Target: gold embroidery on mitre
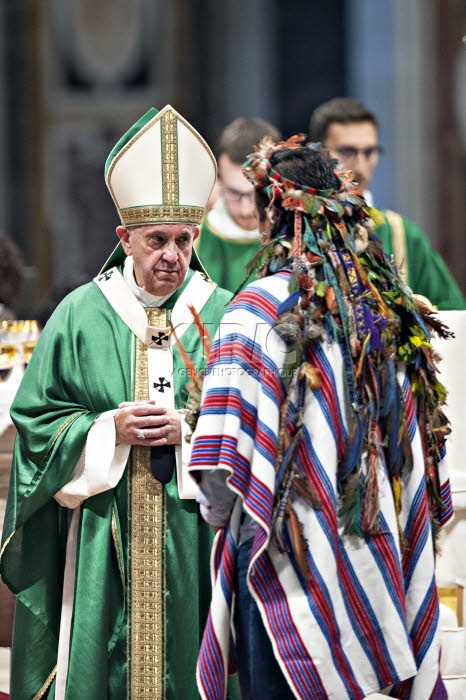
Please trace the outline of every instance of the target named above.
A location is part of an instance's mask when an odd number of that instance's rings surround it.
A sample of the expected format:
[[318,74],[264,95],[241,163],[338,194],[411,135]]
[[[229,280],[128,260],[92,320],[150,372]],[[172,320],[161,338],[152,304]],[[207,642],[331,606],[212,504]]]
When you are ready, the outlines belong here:
[[179,200],[178,164],[177,143],[177,118],[173,111],[168,110],[163,115],[161,119],[162,164],[163,198],[164,204],[178,204]]
[[142,206],[129,207],[120,210],[120,217],[123,225],[128,226],[162,222],[177,223],[190,223],[199,224],[204,216],[205,208],[192,205],[144,205]]
[[[163,486],[152,476],[150,469],[150,448],[134,446],[132,463],[131,502],[129,526],[131,530],[130,544],[131,550],[129,573],[130,577],[130,618],[128,628],[130,651],[129,657],[131,666],[129,672],[130,694],[131,700],[160,700],[165,697],[165,603],[164,599],[165,583],[165,553],[164,538],[165,506]],[[148,401],[148,374],[147,347],[137,339],[136,360],[137,370],[135,388],[135,401]],[[147,309],[148,321],[152,327],[167,328],[167,315],[164,309]]]

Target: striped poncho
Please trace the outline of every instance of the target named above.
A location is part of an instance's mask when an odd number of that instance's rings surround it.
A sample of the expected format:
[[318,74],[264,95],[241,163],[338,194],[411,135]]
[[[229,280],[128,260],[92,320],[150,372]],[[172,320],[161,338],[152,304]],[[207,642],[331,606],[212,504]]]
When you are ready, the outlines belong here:
[[[195,434],[191,463],[191,471],[222,469],[228,473],[227,486],[239,496],[224,528],[216,537],[212,558],[214,586],[213,598],[198,661],[198,685],[202,697],[211,700],[224,699],[228,671],[235,554],[242,508],[257,523],[248,574],[248,586],[256,601],[282,671],[297,698],[356,699],[393,684],[391,696],[421,700],[447,697],[439,672],[438,600],[434,575],[434,552],[422,447],[410,385],[401,365],[397,374],[405,405],[414,466],[401,480],[401,511],[397,517],[386,463],[379,473],[380,529],[376,536],[343,535],[343,525],[338,515],[337,466],[344,453],[349,411],[342,350],[337,342],[314,344],[308,361],[320,372],[320,388],[307,390],[304,413],[304,429],[296,460],[320,499],[323,508],[316,510],[296,496],[293,504],[308,544],[307,559],[308,576],[304,576],[292,553],[279,553],[271,534],[276,482],[275,469],[281,404],[285,399],[288,367],[294,362],[274,327],[278,307],[288,296],[289,272],[284,271],[249,285],[234,301],[217,331],[204,384],[202,408]],[[438,465],[444,508],[439,520],[446,522],[452,515],[448,480],[443,458]]]

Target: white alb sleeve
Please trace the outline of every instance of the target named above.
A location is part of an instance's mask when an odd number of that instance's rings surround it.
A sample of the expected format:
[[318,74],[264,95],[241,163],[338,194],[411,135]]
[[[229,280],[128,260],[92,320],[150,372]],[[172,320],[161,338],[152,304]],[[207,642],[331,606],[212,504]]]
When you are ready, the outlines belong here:
[[131,447],[130,445],[116,444],[116,434],[114,417],[118,409],[114,409],[103,413],[97,418],[89,431],[83,451],[72,473],[69,481],[54,496],[60,505],[73,509],[78,507],[87,498],[115,487],[123,475]]

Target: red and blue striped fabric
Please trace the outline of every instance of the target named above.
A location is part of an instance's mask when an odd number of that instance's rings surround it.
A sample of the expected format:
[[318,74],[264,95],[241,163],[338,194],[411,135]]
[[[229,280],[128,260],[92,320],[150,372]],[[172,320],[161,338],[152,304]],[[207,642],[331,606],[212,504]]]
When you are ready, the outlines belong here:
[[[379,473],[380,533],[371,537],[343,536],[338,513],[337,465],[343,454],[348,429],[347,394],[344,382],[344,361],[339,344],[324,342],[316,347],[308,361],[320,371],[321,388],[308,391],[305,402],[303,438],[296,459],[321,500],[322,510],[314,510],[298,497],[293,503],[308,543],[307,560],[309,576],[305,579],[292,554],[281,554],[270,537],[275,487],[275,465],[280,406],[286,393],[282,378],[289,360],[285,345],[273,328],[277,308],[288,295],[288,273],[281,273],[248,286],[232,304],[217,333],[204,384],[203,404],[194,439],[190,469],[195,471],[222,468],[228,472],[228,487],[239,495],[228,523],[216,537],[212,558],[214,588],[211,609],[201,648],[198,666],[198,687],[204,700],[221,700],[226,697],[226,679],[228,674],[233,574],[237,539],[242,507],[257,523],[247,582],[260,610],[277,659],[297,699],[355,700],[393,684],[392,696],[414,700],[447,697],[439,672],[438,601],[434,576],[434,553],[421,443],[411,391],[402,369],[397,373],[407,408],[408,429],[413,451],[413,469],[402,476],[402,510],[397,519],[387,467]],[[448,479],[440,463],[444,522],[452,515]],[[399,523],[404,533],[404,547],[400,547]]]

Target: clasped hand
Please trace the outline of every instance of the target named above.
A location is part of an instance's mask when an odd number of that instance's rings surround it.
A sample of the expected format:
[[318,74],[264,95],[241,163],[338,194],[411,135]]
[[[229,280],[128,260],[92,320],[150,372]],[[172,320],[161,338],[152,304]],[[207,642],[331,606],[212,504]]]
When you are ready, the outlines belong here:
[[[181,444],[181,416],[176,410],[156,405],[155,400],[139,402],[124,402],[120,404],[117,412],[114,417],[116,433],[116,444],[122,444],[151,446],[159,446],[167,444]],[[145,438],[139,436],[142,429]]]

